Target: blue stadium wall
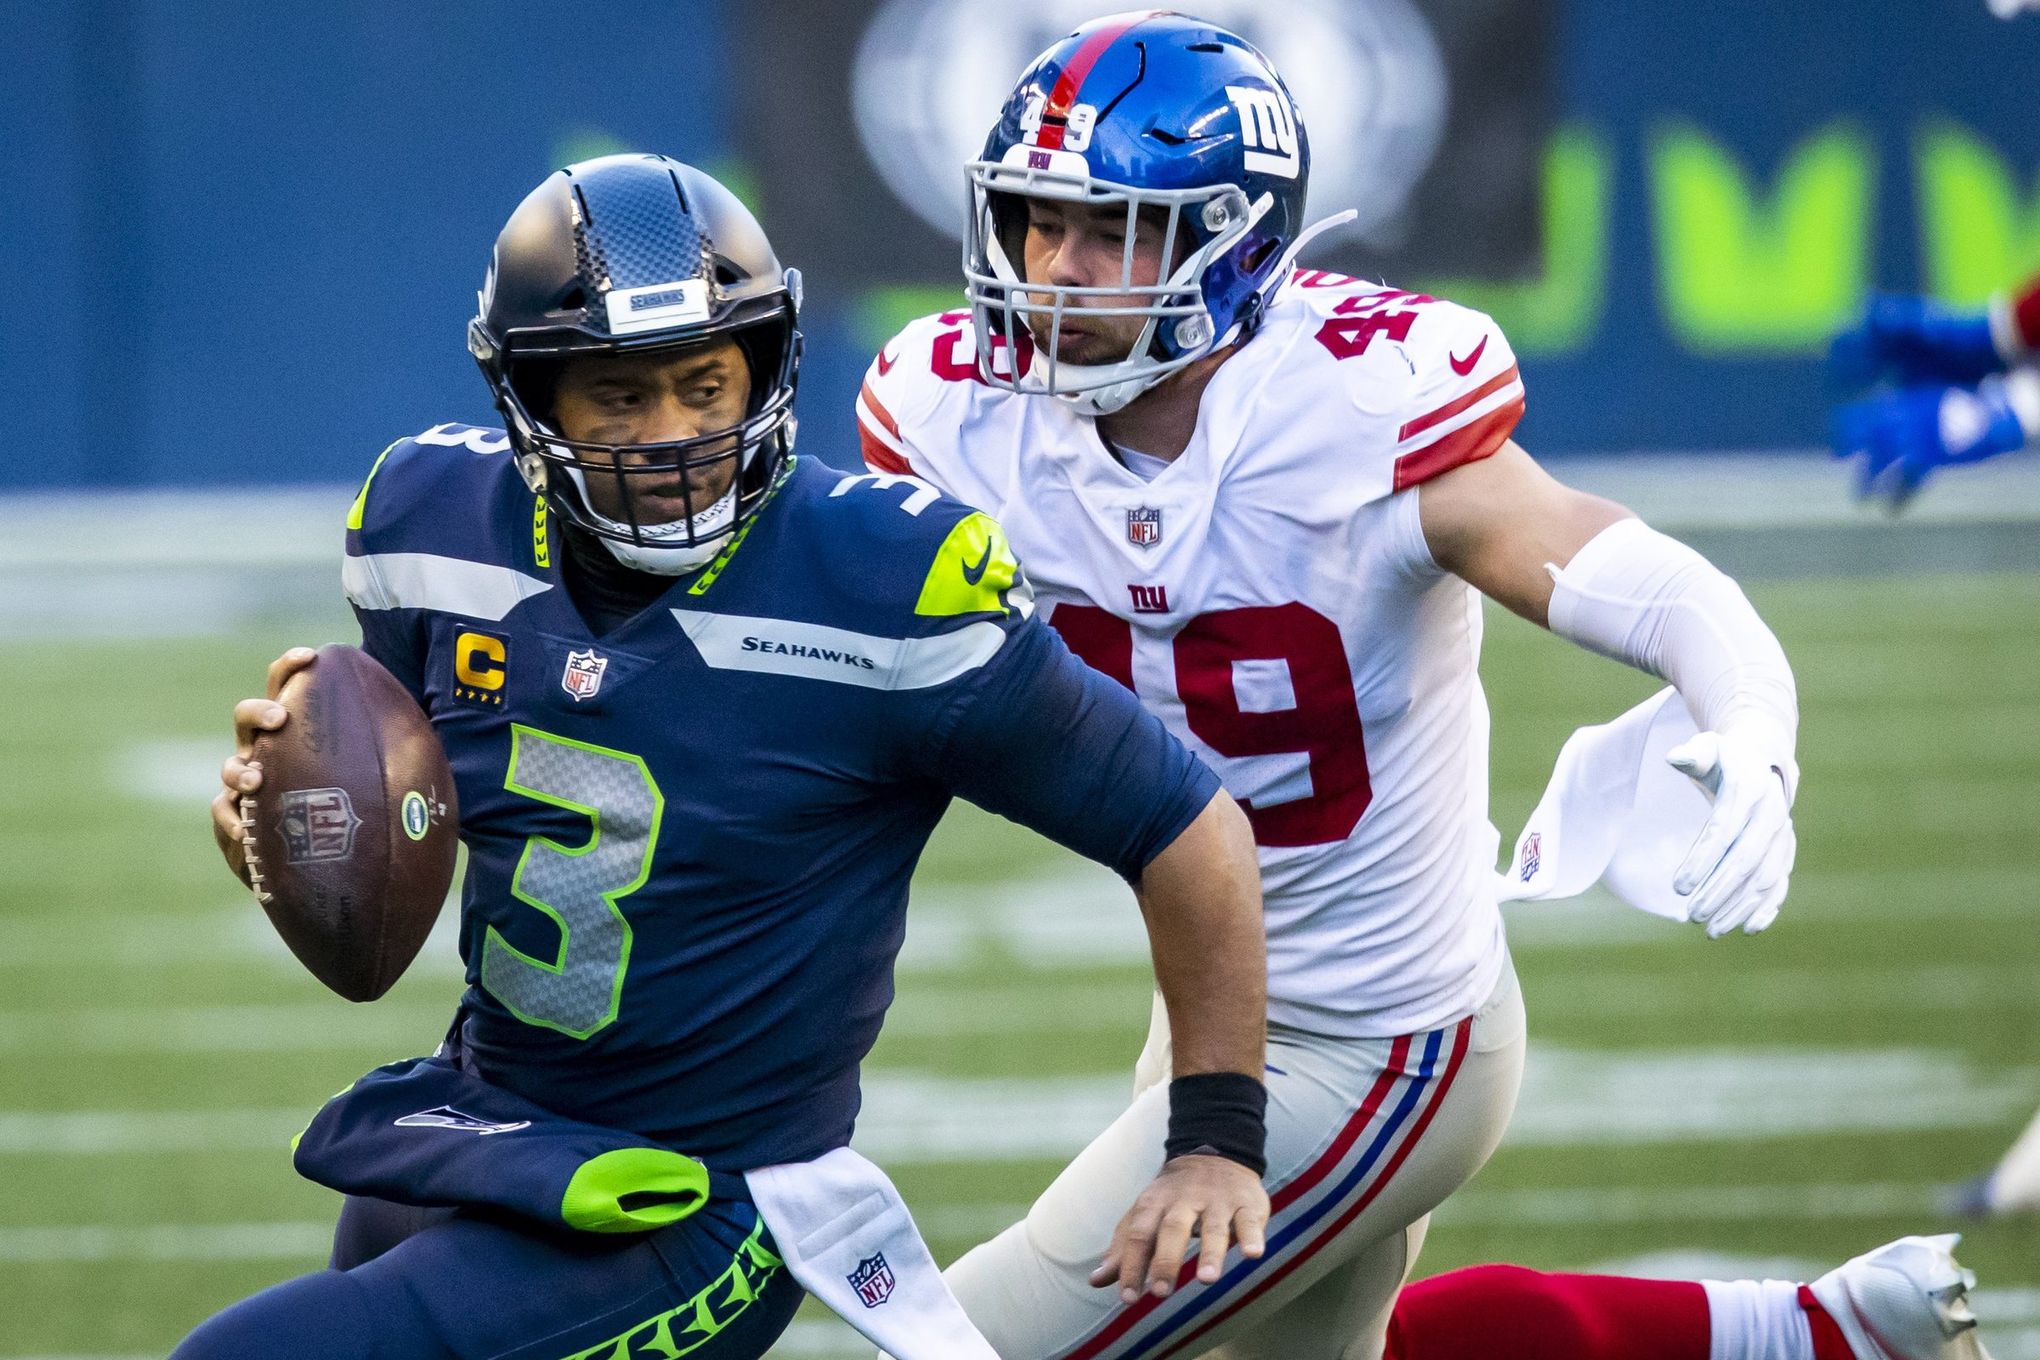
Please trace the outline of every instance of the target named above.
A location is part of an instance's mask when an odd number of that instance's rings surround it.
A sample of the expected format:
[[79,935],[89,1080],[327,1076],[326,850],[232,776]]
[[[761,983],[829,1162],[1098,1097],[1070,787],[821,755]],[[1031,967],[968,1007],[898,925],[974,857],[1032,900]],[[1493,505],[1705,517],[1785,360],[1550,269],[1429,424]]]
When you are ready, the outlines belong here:
[[[622,147],[666,150],[754,191],[775,167],[746,145],[741,120],[774,92],[771,29],[735,4],[706,3],[194,5],[158,0],[54,0],[11,9],[0,57],[0,384],[10,427],[0,489],[352,481],[389,438],[444,420],[491,419],[462,337],[495,230],[524,191],[562,161]],[[1798,447],[1821,439],[1821,340],[1875,287],[1920,288],[1971,303],[2040,265],[2039,122],[2040,16],[1999,24],[1978,0],[1880,0],[1845,7],[1738,0],[1681,6],[1578,0],[1556,8],[1540,124],[1535,260],[1515,278],[1398,278],[1487,308],[1503,321],[1522,355],[1531,398],[1521,438],[1537,452]],[[802,445],[829,459],[851,457],[849,405],[860,371],[901,296],[939,296],[948,278],[846,282],[811,276]]]

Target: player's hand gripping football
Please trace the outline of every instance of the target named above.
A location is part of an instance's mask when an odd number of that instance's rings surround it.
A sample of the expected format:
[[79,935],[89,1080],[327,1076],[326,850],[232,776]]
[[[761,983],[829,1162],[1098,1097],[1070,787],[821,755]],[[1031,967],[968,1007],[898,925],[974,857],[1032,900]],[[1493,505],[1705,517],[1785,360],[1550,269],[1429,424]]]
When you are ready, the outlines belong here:
[[1704,926],[1709,938],[1718,938],[1739,927],[1747,934],[1759,933],[1775,920],[1785,897],[1797,847],[1791,816],[1791,791],[1796,775],[1787,745],[1780,755],[1777,741],[1733,729],[1703,732],[1668,753],[1668,763],[1697,782],[1713,801],[1712,811],[1687,856],[1675,872],[1673,890],[1689,900],[1688,919]]
[[221,773],[223,788],[210,805],[215,839],[230,869],[244,884],[248,884],[244,824],[239,800],[261,788],[261,767],[251,759],[256,733],[281,729],[289,714],[276,700],[289,676],[311,664],[316,654],[312,648],[299,647],[288,650],[269,665],[267,673],[267,698],[243,698],[232,710],[236,741],[235,753],[224,762]]
[[1088,1278],[1093,1287],[1119,1286],[1122,1302],[1133,1303],[1145,1292],[1164,1298],[1174,1291],[1193,1235],[1201,1240],[1196,1279],[1208,1284],[1219,1279],[1228,1249],[1236,1241],[1243,1256],[1257,1259],[1263,1254],[1270,1203],[1260,1178],[1249,1167],[1220,1156],[1189,1154],[1170,1159],[1121,1220],[1102,1260]]

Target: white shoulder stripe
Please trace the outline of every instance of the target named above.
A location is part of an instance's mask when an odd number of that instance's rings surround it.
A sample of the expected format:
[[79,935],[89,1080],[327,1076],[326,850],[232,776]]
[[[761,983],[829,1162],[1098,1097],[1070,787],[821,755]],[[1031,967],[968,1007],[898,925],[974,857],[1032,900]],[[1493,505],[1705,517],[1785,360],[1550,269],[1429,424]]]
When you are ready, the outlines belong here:
[[708,665],[714,668],[782,674],[883,690],[915,690],[943,684],[984,665],[1002,646],[1006,633],[996,622],[978,621],[953,632],[925,638],[887,638],[828,627],[769,618],[718,614],[677,608],[671,611]]
[[524,600],[551,589],[551,583],[509,568],[423,553],[347,554],[342,567],[342,584],[348,599],[361,608],[375,611],[402,608],[426,609],[488,621],[499,621]]

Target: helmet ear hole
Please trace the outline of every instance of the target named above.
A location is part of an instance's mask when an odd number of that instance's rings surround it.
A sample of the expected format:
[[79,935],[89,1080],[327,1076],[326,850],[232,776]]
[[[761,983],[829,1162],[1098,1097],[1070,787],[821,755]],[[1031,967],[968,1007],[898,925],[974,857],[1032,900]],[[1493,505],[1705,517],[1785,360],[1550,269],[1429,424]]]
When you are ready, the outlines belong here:
[[577,284],[563,294],[553,310],[561,312],[579,312],[587,307],[587,299],[585,289]]

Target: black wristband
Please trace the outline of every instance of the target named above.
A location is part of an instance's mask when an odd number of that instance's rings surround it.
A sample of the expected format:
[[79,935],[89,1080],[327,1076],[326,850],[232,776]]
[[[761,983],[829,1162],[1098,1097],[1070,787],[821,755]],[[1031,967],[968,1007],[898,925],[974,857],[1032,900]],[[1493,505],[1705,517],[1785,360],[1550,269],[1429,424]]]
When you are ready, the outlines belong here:
[[1170,1112],[1165,1151],[1166,1158],[1195,1154],[1219,1156],[1246,1166],[1258,1176],[1266,1173],[1266,1088],[1257,1078],[1234,1072],[1201,1073],[1172,1080],[1169,1089]]

